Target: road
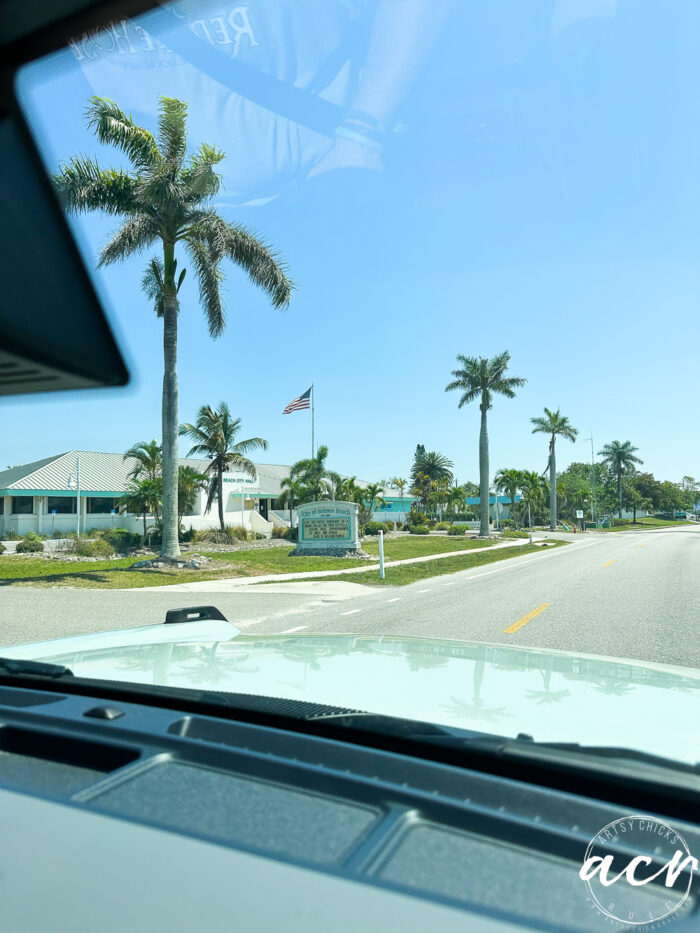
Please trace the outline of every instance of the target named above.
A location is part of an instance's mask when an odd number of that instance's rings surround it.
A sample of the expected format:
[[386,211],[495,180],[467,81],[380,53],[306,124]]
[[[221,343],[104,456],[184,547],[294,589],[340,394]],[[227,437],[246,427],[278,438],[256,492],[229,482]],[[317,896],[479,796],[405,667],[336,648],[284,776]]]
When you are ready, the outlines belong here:
[[156,589],[130,591],[9,587],[1,589],[0,645],[161,622],[168,608],[213,604],[246,633],[261,634],[295,631],[400,634],[512,644],[700,667],[700,528],[685,527],[609,534],[556,535],[571,541],[571,546],[395,588],[376,588],[353,583],[303,582],[239,587],[221,582],[196,584],[196,589],[160,591]]

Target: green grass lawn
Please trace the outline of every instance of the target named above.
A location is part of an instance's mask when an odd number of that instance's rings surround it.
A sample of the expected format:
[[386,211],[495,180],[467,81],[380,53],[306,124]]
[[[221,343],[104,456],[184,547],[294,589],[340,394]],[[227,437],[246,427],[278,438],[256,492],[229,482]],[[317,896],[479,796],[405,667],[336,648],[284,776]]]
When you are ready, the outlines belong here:
[[630,522],[610,528],[601,528],[595,529],[596,533],[600,532],[605,533],[633,530],[642,530],[646,528],[673,527],[679,526],[694,525],[698,523],[685,520],[666,520],[649,517],[642,519],[638,519],[636,523]]
[[568,542],[556,541],[546,547],[527,544],[506,549],[481,551],[473,554],[459,555],[426,562],[395,567],[386,568],[386,578],[382,581],[379,577],[379,570],[374,570],[358,575],[343,574],[330,577],[315,578],[318,580],[346,581],[365,585],[402,586],[428,578],[445,575],[527,554],[540,554],[551,550],[555,547],[567,546]]
[[[473,539],[465,536],[440,536],[436,535],[420,536],[411,535],[394,539],[386,539],[384,545],[385,560],[397,560],[455,551],[489,547],[493,542]],[[378,543],[376,539],[362,541],[363,550],[371,554],[378,554]]]
[[[206,571],[184,570],[146,570],[128,571],[131,564],[144,558],[134,557],[86,563],[55,560],[49,561],[18,555],[4,555],[0,557],[0,585],[60,586],[106,588],[132,588],[244,576],[358,568],[357,560],[325,557],[290,557],[291,546],[233,552],[218,552],[196,551],[214,559],[214,565]],[[455,550],[488,547],[488,543],[460,537],[426,536],[413,536],[385,541],[385,555],[388,560],[443,553]],[[378,554],[378,541],[364,542],[364,549],[369,553]]]

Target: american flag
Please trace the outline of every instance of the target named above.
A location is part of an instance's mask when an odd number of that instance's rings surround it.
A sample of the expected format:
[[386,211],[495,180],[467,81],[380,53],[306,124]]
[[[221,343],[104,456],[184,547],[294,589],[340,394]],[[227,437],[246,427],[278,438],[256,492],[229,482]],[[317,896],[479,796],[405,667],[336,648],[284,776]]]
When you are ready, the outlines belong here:
[[310,398],[312,389],[310,387],[306,392],[291,401],[284,409],[283,413],[288,414],[298,410],[309,409],[310,407]]

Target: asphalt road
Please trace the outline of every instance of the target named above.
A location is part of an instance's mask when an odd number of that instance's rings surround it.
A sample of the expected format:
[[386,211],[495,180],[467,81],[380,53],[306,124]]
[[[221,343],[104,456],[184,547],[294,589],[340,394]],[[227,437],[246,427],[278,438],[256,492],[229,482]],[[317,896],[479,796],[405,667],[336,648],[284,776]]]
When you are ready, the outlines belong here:
[[52,589],[9,587],[0,589],[0,644],[12,644],[163,621],[167,608],[213,604],[246,633],[309,632],[339,632],[413,635],[501,643],[700,667],[700,528],[685,526],[679,528],[606,534],[556,535],[572,541],[571,546],[395,588],[371,588],[360,584],[305,582],[241,587],[199,584],[195,591]]

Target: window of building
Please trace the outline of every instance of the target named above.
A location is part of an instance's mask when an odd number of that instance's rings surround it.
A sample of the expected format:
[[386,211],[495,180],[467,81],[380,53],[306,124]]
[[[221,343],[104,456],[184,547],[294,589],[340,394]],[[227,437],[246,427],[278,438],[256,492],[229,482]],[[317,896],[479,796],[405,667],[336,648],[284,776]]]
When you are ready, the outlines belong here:
[[0,496],[0,515],[4,515],[4,503],[5,505],[4,497]]
[[110,514],[112,510],[118,511],[118,500],[112,497],[89,497],[86,499],[87,505],[87,512],[90,514]]
[[34,501],[32,496],[12,496],[12,514],[33,514]]
[[75,514],[76,510],[76,499],[73,497],[48,496],[47,499],[47,513],[57,512],[55,514]]

